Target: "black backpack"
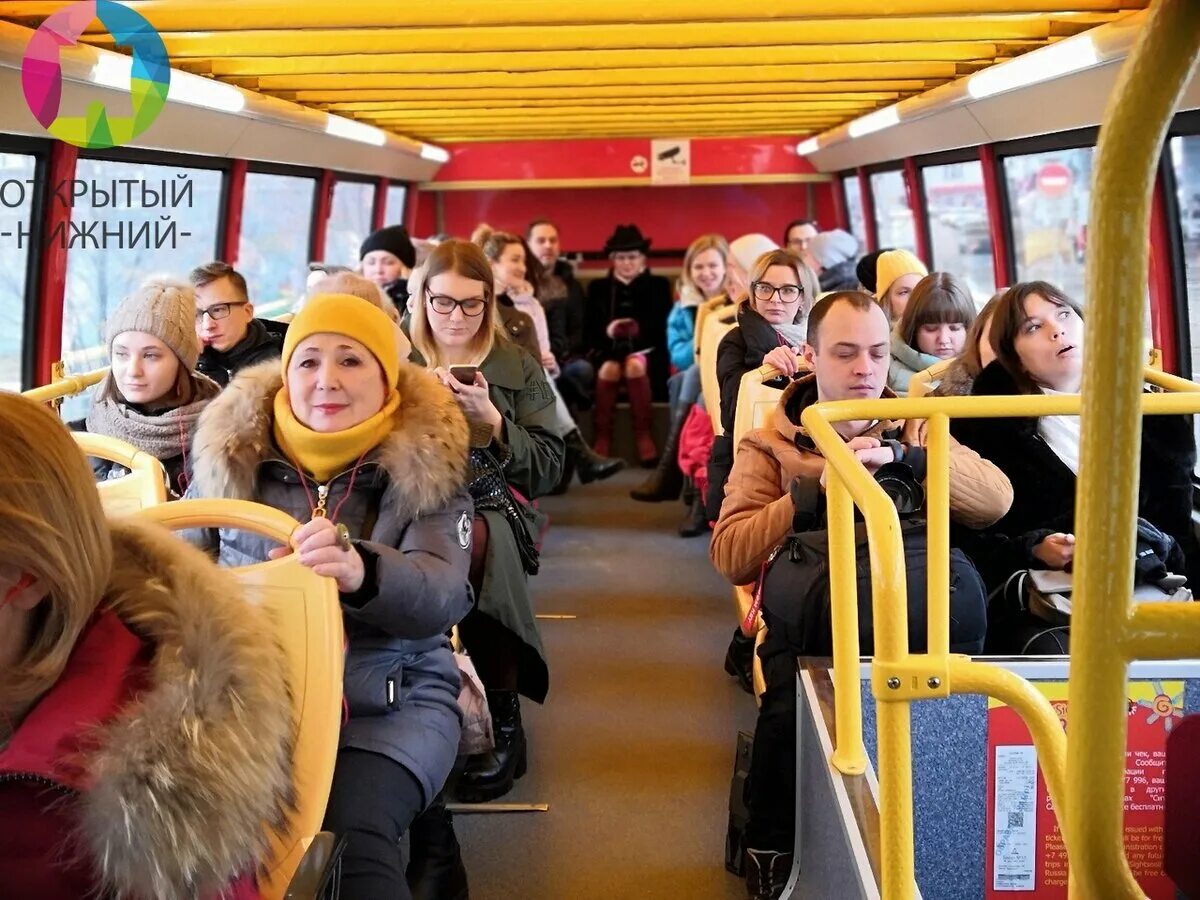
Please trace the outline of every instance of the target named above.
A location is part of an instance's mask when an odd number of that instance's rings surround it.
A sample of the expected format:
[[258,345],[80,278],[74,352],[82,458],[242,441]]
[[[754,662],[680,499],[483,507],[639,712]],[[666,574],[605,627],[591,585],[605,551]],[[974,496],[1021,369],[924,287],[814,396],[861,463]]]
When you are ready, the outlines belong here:
[[[797,656],[832,656],[828,531],[820,530],[790,534],[776,551],[764,571],[762,589],[764,622],[769,627],[772,646],[780,650],[785,646]],[[959,548],[950,548],[950,652],[976,654],[983,650],[987,619],[987,596],[983,581],[970,559]],[[909,644],[910,652],[925,652],[927,633],[927,545],[925,520],[917,518],[901,519],[907,585]],[[857,523],[855,529],[860,655],[874,655],[874,631],[871,576],[865,524]]]

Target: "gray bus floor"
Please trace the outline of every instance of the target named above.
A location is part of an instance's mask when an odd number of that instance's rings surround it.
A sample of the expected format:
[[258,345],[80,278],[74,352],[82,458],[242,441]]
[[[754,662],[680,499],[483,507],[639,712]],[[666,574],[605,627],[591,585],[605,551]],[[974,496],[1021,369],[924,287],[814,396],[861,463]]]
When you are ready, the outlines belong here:
[[540,503],[553,520],[543,550],[541,571],[532,581],[537,613],[576,615],[574,620],[539,620],[551,670],[551,689],[544,708],[523,700],[522,711],[530,742],[529,772],[501,802],[550,804],[549,812],[509,814],[460,814],[454,817],[474,900],[592,900],[644,897],[742,900],[745,884],[722,868],[729,792],[737,730],[753,730],[755,704],[721,668],[735,620],[731,590],[707,561],[707,536],[681,540],[674,530],[684,511],[682,503],[636,504],[627,494],[647,473],[636,469]]

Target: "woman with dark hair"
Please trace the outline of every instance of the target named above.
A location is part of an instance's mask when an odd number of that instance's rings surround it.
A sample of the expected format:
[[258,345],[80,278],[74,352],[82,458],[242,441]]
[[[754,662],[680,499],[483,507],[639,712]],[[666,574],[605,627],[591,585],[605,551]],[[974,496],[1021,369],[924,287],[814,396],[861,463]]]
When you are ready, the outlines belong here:
[[666,326],[672,303],[672,291],[668,279],[651,274],[645,264],[650,242],[635,225],[618,225],[603,248],[613,264],[608,274],[588,285],[584,336],[599,366],[594,411],[595,438],[592,446],[603,457],[611,452],[612,422],[621,382],[626,384],[639,458],[646,467],[654,467],[659,455],[651,431],[654,399],[666,400],[669,357]]
[[[962,532],[960,545],[973,558],[990,590],[1001,587],[1012,573],[1031,568],[1064,570],[1070,567],[1074,554],[1074,519],[1080,438],[1079,418],[1074,416],[1048,416],[1039,418],[1008,418],[952,419],[952,431],[957,439],[997,465],[1012,481],[1013,505],[1003,519],[982,532]],[[1082,382],[1084,358],[1082,310],[1073,300],[1051,284],[1037,281],[1014,285],[997,303],[989,336],[997,358],[974,379],[973,396],[1078,393]],[[1158,415],[1143,417],[1138,514],[1175,539],[1186,557],[1189,581],[1200,575],[1200,551],[1192,531],[1192,477],[1197,458],[1191,416]],[[1066,646],[1053,635],[1041,638],[1047,627],[1026,612],[1005,605],[998,595],[989,611],[988,649],[997,652],[1065,652]]]
[[907,396],[910,378],[940,361],[955,358],[966,345],[967,331],[976,318],[975,307],[965,286],[950,274],[937,272],[925,277],[916,286],[902,316],[893,329],[888,385],[898,396]]
[[962,396],[969,395],[975,379],[983,369],[996,358],[990,342],[990,322],[1004,291],[995,294],[977,315],[967,332],[962,351],[943,373],[930,395],[935,396]]

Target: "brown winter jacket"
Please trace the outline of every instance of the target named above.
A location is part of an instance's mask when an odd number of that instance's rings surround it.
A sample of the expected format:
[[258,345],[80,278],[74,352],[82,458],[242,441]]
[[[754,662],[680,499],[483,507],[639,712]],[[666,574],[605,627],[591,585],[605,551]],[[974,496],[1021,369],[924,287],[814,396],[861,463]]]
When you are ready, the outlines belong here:
[[[756,579],[762,563],[792,530],[796,511],[790,490],[794,478],[819,481],[825,462],[819,451],[797,446],[796,437],[806,432],[797,423],[804,408],[816,400],[815,377],[811,375],[794,382],[783,393],[772,425],[749,432],[739,443],[709,550],[715,567],[734,584],[748,584]],[[954,440],[950,449],[950,513],[957,521],[971,528],[985,528],[1002,517],[1012,503],[1012,485],[999,469]],[[862,434],[878,438],[886,432],[902,430],[901,444],[923,447],[918,421],[887,420],[876,423]],[[895,396],[885,389],[884,397]]]

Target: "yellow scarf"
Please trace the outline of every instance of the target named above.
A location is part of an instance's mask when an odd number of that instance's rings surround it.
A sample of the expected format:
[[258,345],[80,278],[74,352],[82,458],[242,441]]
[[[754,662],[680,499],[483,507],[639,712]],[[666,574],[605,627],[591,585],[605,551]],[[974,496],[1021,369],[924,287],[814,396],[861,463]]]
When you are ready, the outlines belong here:
[[326,482],[384,440],[394,428],[394,417],[400,402],[399,391],[392,390],[382,409],[378,413],[359,424],[338,432],[324,433],[313,431],[298,420],[293,413],[286,387],[280,387],[274,398],[274,436],[280,447],[290,461],[297,463],[318,481]]

